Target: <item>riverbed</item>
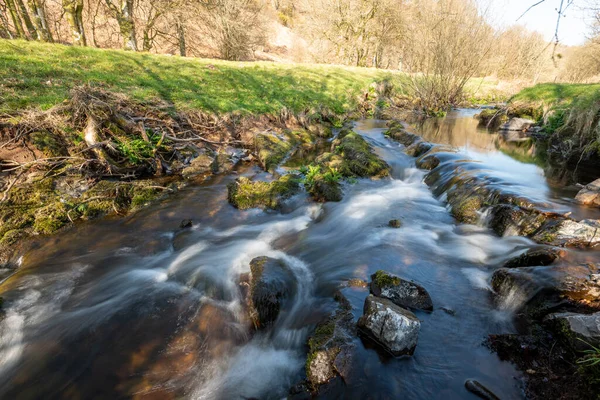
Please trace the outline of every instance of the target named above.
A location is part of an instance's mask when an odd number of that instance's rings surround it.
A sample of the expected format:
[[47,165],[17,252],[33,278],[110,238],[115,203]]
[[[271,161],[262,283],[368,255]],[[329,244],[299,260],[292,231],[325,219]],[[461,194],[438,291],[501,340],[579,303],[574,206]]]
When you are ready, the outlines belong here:
[[[434,312],[416,312],[421,324],[418,346],[413,357],[392,358],[363,338],[351,338],[354,348],[351,371],[345,382],[331,385],[319,394],[321,398],[426,399],[476,398],[463,387],[466,379],[476,379],[502,398],[523,398],[523,378],[513,365],[502,361],[484,345],[487,335],[516,332],[511,301],[495,302],[490,287],[490,275],[508,259],[536,245],[529,239],[515,236],[499,237],[482,225],[459,225],[448,212],[443,195],[436,197],[424,182],[425,172],[416,168],[414,159],[383,135],[387,121],[361,120],[354,127],[391,166],[391,178],[344,183],[344,201],[317,205],[302,193],[291,200],[282,213],[257,210],[239,211],[228,204],[226,185],[240,175],[262,177],[265,173],[253,166],[240,166],[236,174],[214,177],[202,184],[190,186],[166,200],[124,219],[108,219],[78,225],[62,233],[34,241],[23,256],[20,270],[1,285],[5,314],[0,324],[0,398],[101,398],[284,399],[292,386],[303,379],[307,339],[316,324],[336,306],[332,296],[339,287],[352,305],[355,321],[361,314],[368,289],[343,286],[351,278],[367,280],[380,268],[425,286],[434,303]],[[471,110],[452,111],[446,118],[413,124],[412,130],[430,142],[450,144],[481,165],[477,173],[555,211],[583,218],[598,217],[597,213],[573,203],[574,191],[552,183],[534,158],[513,157],[499,142],[498,136],[478,127]],[[291,268],[299,284],[294,303],[269,329],[252,335],[244,314],[238,282],[240,274],[248,272],[251,259],[262,255],[280,259]],[[400,230],[386,227],[391,218],[403,221]],[[192,219],[192,229],[180,229],[182,219]]]

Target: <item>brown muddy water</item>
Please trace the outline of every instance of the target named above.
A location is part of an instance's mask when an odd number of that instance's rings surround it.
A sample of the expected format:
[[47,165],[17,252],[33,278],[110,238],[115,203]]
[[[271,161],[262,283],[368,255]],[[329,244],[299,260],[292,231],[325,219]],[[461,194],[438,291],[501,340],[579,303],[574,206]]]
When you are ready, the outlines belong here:
[[[430,292],[435,308],[432,313],[418,312],[422,327],[414,357],[391,358],[358,337],[352,338],[355,349],[350,375],[344,384],[335,385],[320,394],[320,398],[393,399],[455,399],[476,398],[463,387],[466,379],[477,379],[502,398],[522,398],[522,376],[511,364],[501,361],[482,344],[488,335],[515,332],[511,300],[494,302],[489,283],[492,272],[510,258],[536,245],[523,237],[498,237],[483,226],[457,224],[446,208],[443,195],[436,198],[422,180],[426,173],[415,168],[414,159],[404,154],[399,145],[384,138],[385,121],[369,120],[357,122],[356,128],[392,167],[392,178],[378,181],[362,180],[344,185],[345,198],[341,203],[313,204],[302,194],[293,199],[283,213],[236,210],[226,202],[226,184],[236,176],[217,177],[204,184],[190,187],[161,203],[129,217],[83,224],[56,236],[37,240],[23,256],[21,269],[1,285],[5,316],[0,323],[0,397],[8,399],[102,399],[106,398],[273,399],[285,398],[290,387],[303,379],[307,337],[320,319],[334,308],[333,293],[346,279],[367,277],[380,268],[420,283]],[[497,136],[479,129],[471,111],[456,111],[441,120],[429,120],[413,128],[428,141],[451,144],[478,166],[477,174],[555,209],[583,217],[598,216],[572,203],[573,191],[553,186],[527,150],[502,147]],[[278,258],[290,266],[299,284],[294,303],[269,330],[251,335],[243,313],[238,285],[239,275],[248,271],[251,258],[265,255]],[[355,320],[361,315],[367,290],[347,287],[342,291],[352,303]],[[389,219],[402,219],[402,229],[386,228]],[[193,229],[179,230],[181,219],[193,219]],[[571,252],[571,259],[590,258],[590,252]],[[253,168],[238,171],[249,176],[265,174]],[[441,308],[455,310],[454,316]]]

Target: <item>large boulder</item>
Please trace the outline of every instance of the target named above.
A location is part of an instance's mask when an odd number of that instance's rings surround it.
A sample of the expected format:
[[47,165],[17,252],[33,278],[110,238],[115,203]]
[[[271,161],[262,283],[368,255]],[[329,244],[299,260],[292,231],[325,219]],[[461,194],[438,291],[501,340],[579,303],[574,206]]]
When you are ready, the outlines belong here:
[[421,286],[413,282],[407,281],[385,271],[380,270],[371,276],[372,281],[370,286],[370,290],[373,295],[390,300],[398,306],[421,310],[433,311],[433,304],[431,298],[427,291]]
[[542,267],[513,268],[509,269],[505,268],[498,269],[492,276],[491,284],[498,297],[499,303],[505,308],[524,313],[534,319],[543,317],[558,310],[575,309],[582,307],[600,307],[600,264],[586,264],[584,265],[562,265]]
[[595,206],[600,207],[600,178],[599,178],[585,186],[582,190],[580,190],[575,199],[578,203],[585,205]]
[[531,128],[535,125],[535,121],[529,119],[521,118],[512,118],[507,122],[500,126],[500,130],[507,131],[525,131]]
[[565,312],[548,315],[545,320],[561,338],[567,342],[572,348],[581,350],[589,349],[589,344],[598,347],[600,344],[600,312],[589,314],[581,314],[570,312]]
[[272,325],[278,317],[281,311],[287,307],[292,301],[296,293],[297,286],[294,274],[288,266],[280,260],[268,257],[257,257],[250,262],[251,278],[247,298],[247,302],[251,318],[256,328],[261,329]]
[[491,209],[490,227],[494,232],[500,236],[528,236],[536,232],[542,225],[547,220],[547,216],[532,209],[527,209],[513,205],[505,204],[498,204]]
[[364,310],[364,314],[358,319],[358,327],[362,333],[377,343],[394,356],[409,355],[413,354],[417,344],[420,327],[420,320],[411,312],[398,306],[389,300],[370,295],[365,299]]

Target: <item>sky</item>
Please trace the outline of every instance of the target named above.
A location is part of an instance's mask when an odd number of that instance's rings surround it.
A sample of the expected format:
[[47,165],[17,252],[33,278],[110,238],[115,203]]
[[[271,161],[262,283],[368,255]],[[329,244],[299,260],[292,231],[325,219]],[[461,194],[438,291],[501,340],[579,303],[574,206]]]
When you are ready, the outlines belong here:
[[[490,18],[495,22],[504,26],[508,26],[516,23],[524,25],[530,30],[539,31],[549,41],[553,40],[554,36],[557,18],[557,14],[556,10],[560,4],[560,0],[546,0],[541,4],[532,9],[518,21],[517,20],[525,11],[530,6],[540,0],[481,0],[482,3],[491,4],[491,9]],[[575,0],[574,6],[570,7],[565,14],[564,18],[561,18],[559,30],[559,38],[561,43],[567,45],[580,45],[584,43],[589,32],[589,26],[591,22],[589,15],[580,7],[575,7],[578,5],[584,6],[590,0]]]

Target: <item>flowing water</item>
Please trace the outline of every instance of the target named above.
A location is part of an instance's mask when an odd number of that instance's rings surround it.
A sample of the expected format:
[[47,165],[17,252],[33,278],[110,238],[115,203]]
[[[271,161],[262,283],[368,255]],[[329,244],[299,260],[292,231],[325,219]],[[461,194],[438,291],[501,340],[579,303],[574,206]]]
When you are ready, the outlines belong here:
[[[307,337],[316,324],[336,306],[331,295],[349,278],[367,279],[380,268],[420,283],[430,292],[435,308],[433,313],[416,312],[422,324],[415,356],[392,359],[367,342],[355,337],[353,367],[346,383],[330,386],[322,398],[384,398],[445,399],[474,397],[463,388],[465,379],[477,379],[503,398],[522,398],[521,374],[491,352],[482,344],[488,334],[514,332],[510,300],[496,306],[489,287],[491,273],[506,260],[535,244],[522,237],[498,237],[482,226],[458,225],[449,214],[442,197],[436,198],[422,180],[426,173],[415,168],[414,159],[404,154],[399,145],[384,138],[385,121],[358,121],[356,128],[392,167],[392,178],[378,181],[362,180],[346,186],[342,203],[313,204],[301,195],[289,204],[285,213],[234,210],[226,201],[226,184],[236,176],[217,177],[202,185],[189,187],[166,201],[127,218],[87,223],[34,244],[24,257],[19,271],[1,285],[5,314],[0,324],[0,397],[9,399],[58,398],[81,399],[103,398],[284,399],[290,387],[303,379]],[[478,130],[470,112],[463,111],[414,127],[429,141],[457,146],[465,156],[481,162],[480,173],[559,210],[587,214],[572,204],[572,193],[559,190],[546,182],[541,167],[513,159],[498,149],[497,136]],[[282,314],[271,329],[252,335],[240,304],[239,275],[249,271],[249,261],[263,255],[279,258],[291,268],[299,285],[293,306]],[[367,289],[346,288],[341,291],[352,303],[355,320],[361,315]],[[177,228],[184,217],[195,220],[191,231]],[[401,229],[387,228],[387,222],[396,217],[404,222]],[[240,169],[239,174],[262,175],[256,168]]]

